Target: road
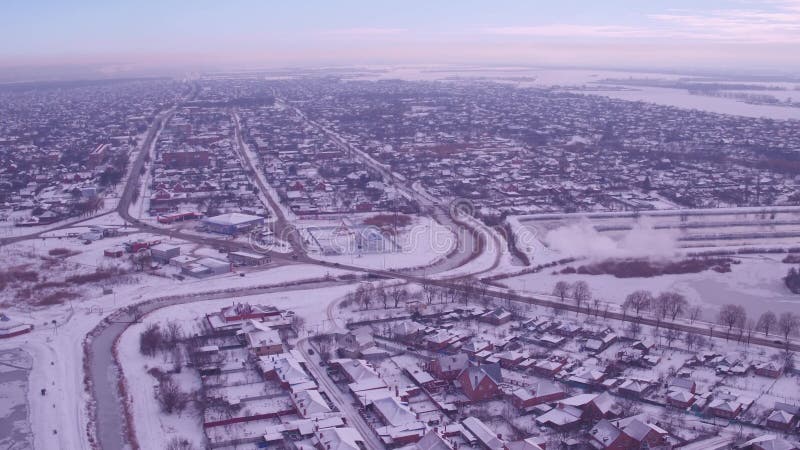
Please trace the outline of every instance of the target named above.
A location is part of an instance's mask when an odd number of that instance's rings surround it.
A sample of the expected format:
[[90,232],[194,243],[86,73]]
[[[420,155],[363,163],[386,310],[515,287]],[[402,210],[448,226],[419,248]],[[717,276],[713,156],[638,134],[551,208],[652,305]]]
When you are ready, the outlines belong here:
[[344,395],[335,383],[331,380],[326,371],[321,369],[318,352],[313,352],[313,355],[309,354],[310,345],[307,339],[298,340],[297,346],[309,362],[307,366],[316,379],[318,383],[328,394],[339,410],[346,418],[348,425],[355,427],[365,439],[368,448],[377,450],[386,448],[382,442],[373,431],[354,407],[348,395]]
[[288,241],[296,255],[306,254],[300,237],[296,230],[290,225],[280,206],[270,193],[271,190],[264,178],[264,172],[260,170],[252,159],[242,135],[240,118],[237,111],[232,111],[232,117],[235,127],[235,135],[237,143],[238,151],[243,162],[247,167],[261,193],[266,197],[269,207],[276,218],[273,227],[273,231],[276,237]]
[[[102,449],[119,449],[128,448],[127,438],[124,433],[126,422],[122,412],[124,407],[118,387],[117,377],[121,370],[113,349],[115,344],[124,331],[137,319],[128,310],[115,313],[110,320],[104,320],[91,331],[95,335],[90,344],[89,369],[89,376],[92,381],[92,397],[96,414],[95,432]],[[136,306],[138,317],[165,307],[204,301],[229,298],[234,295],[238,298],[273,293],[310,289],[318,289],[351,283],[351,281],[328,281],[326,282],[314,282],[281,287],[246,288],[230,292],[217,292],[176,297],[166,297],[141,303]]]
[[[345,150],[350,151],[396,186],[400,191],[416,200],[442,224],[461,231],[456,235],[463,237],[455,254],[428,268],[408,271],[373,270],[341,264],[317,261],[300,252],[295,257],[271,251],[273,259],[284,262],[306,263],[364,273],[374,277],[401,280],[405,282],[426,283],[453,289],[466,289],[458,280],[467,274],[450,279],[431,280],[429,276],[464,265],[484,251],[485,240],[470,227],[452,219],[449,210],[426,194],[408,185],[406,181],[366,155],[354,149],[338,135],[309,120],[310,125],[319,127]],[[93,381],[92,395],[98,411],[97,434],[103,448],[125,448],[124,418],[121,414],[121,402],[116,384],[109,383],[119,369],[112,352],[114,343],[128,325],[104,322],[98,326],[99,335],[92,342],[90,354],[90,377]],[[162,229],[145,223],[131,216],[129,210],[133,194],[139,183],[139,174],[161,128],[172,113],[166,112],[153,123],[127,180],[117,210],[122,218],[132,224],[133,228],[159,235],[168,236],[228,251],[249,250],[249,244],[230,240]],[[351,424],[361,432],[372,448],[382,448],[380,441],[319,365],[312,357],[309,369],[328,392]],[[602,314],[606,320],[619,320],[721,338],[719,330],[711,326],[676,322],[661,322],[649,317],[636,317],[613,311]],[[560,310],[576,312],[579,308],[573,303],[565,303],[543,296],[520,294],[505,289],[489,287],[486,294],[498,298],[533,304]],[[229,298],[233,293],[199,294],[178,299],[149,302],[139,310],[145,312],[168,306],[218,298]],[[256,183],[264,193],[269,192],[256,166],[249,156],[242,138],[239,118],[233,113],[239,150],[250,170],[256,174]],[[772,339],[756,336],[751,339],[752,344],[783,349],[785,345]],[[288,222],[276,205],[271,204],[281,227],[289,227]],[[297,344],[307,355],[308,342],[304,340]],[[237,296],[268,292],[262,289],[248,293],[236,293]],[[800,350],[799,344],[791,343],[789,350]],[[292,241],[291,245],[303,247],[300,242]],[[310,288],[306,287],[284,288],[284,290]],[[325,286],[317,283],[312,286],[318,288]],[[123,315],[121,319],[132,319]],[[585,307],[579,311],[585,314]],[[295,110],[304,117],[303,112]]]
[[423,211],[428,213],[432,218],[451,231],[457,238],[455,250],[431,266],[408,270],[410,275],[423,275],[448,271],[461,266],[475,259],[488,245],[475,230],[460,221],[454,220],[451,211],[438,200],[423,192],[421,186],[410,185],[405,178],[391,170],[391,168],[377,161],[369,155],[354,146],[336,132],[311,119],[302,110],[291,104],[274,92],[276,102],[291,110],[309,125],[326,135],[340,150],[359,159],[363,164],[382,176],[385,181],[408,198],[415,200]]

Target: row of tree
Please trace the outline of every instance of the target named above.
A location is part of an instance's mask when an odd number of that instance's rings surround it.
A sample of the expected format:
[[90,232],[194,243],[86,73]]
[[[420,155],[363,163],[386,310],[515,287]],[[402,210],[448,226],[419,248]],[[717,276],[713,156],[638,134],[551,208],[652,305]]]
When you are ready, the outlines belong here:
[[747,333],[749,339],[753,331],[758,331],[763,333],[768,336],[773,332],[783,337],[784,342],[788,343],[790,336],[797,334],[800,329],[800,316],[791,312],[785,312],[778,315],[771,311],[767,311],[761,314],[757,320],[748,317],[745,309],[741,305],[733,304],[726,304],[721,307],[717,317],[718,323],[727,327],[728,335],[734,328]]

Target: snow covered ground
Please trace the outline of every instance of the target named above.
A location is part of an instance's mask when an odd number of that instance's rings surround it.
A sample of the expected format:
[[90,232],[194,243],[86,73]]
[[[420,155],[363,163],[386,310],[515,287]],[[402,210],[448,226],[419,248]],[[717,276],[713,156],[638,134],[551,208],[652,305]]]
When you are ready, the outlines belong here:
[[[118,348],[119,356],[132,398],[136,399],[132,404],[137,439],[142,448],[161,448],[171,437],[182,437],[194,442],[195,447],[200,447],[202,443],[199,437],[203,432],[199,417],[188,411],[180,415],[168,415],[163,413],[153,397],[156,380],[146,371],[153,367],[168,367],[166,356],[146,357],[139,352],[139,335],[151,323],[163,325],[168,321],[176,321],[187,334],[198,333],[197,320],[202,320],[205,314],[216,312],[222,307],[230,305],[230,298],[193,303],[189,309],[185,305],[163,308],[146,316],[141,323],[134,324],[125,331],[119,341]],[[327,306],[354,289],[349,285],[312,290],[304,290],[240,297],[235,300],[257,305],[272,305],[282,309],[291,310],[306,320],[306,330],[313,330],[329,326],[326,313]],[[182,391],[189,392],[199,387],[199,377],[193,372],[186,370],[179,375]]]
[[[204,292],[231,289],[231,299],[236,297],[237,291],[253,287],[343,275],[347,271],[311,265],[296,264],[277,267],[246,268],[244,277],[234,273],[202,279],[186,279],[182,281],[158,274],[132,273],[113,283],[87,283],[67,286],[79,296],[70,301],[50,306],[36,306],[15,301],[13,292],[25,286],[20,285],[0,291],[0,303],[4,304],[4,311],[15,320],[36,326],[31,333],[13,338],[0,340],[0,351],[19,348],[31,355],[33,366],[28,375],[28,382],[31,388],[27,395],[31,429],[36,449],[52,449],[56,448],[90,450],[85,434],[88,420],[85,408],[88,400],[83,388],[83,339],[93,327],[112,312],[127,305],[157,297],[172,295],[189,295]],[[103,257],[104,249],[131,239],[151,239],[155,237],[144,232],[130,235],[103,239],[86,246],[74,238],[35,239],[0,247],[0,255],[4,268],[18,265],[47,274],[47,281],[59,281],[68,275],[93,272],[99,266],[128,264],[125,258],[116,259]],[[173,240],[185,254],[220,256],[215,250],[197,247],[193,244]],[[63,248],[76,253],[52,263],[48,254],[53,248]],[[118,218],[111,216],[92,220],[115,223]],[[309,304],[308,310],[324,313],[324,308],[317,308]],[[104,293],[103,287],[112,287],[113,293]],[[47,388],[47,396],[40,395],[40,388]]]
[[[318,251],[309,255],[314,258],[323,261],[344,264],[373,269],[395,269],[419,267],[432,264],[449,253],[456,245],[455,236],[451,231],[427,216],[413,216],[411,224],[400,230],[398,234],[391,237],[398,249],[394,251],[388,251],[380,253],[361,253],[356,249],[345,254],[335,255],[324,255]],[[306,228],[315,226],[337,227],[342,221],[305,221],[299,222],[299,227]]]
[[646,289],[654,292],[675,291],[685,295],[690,302],[704,307],[708,319],[714,319],[718,307],[723,304],[732,303],[743,305],[751,317],[756,317],[766,310],[771,310],[777,313],[788,311],[797,312],[800,307],[800,295],[792,294],[785,286],[782,279],[791,265],[782,263],[783,255],[739,257],[741,264],[731,265],[732,271],[728,273],[718,273],[711,270],[695,274],[675,275],[666,275],[650,278],[617,278],[611,275],[552,274],[552,270],[546,269],[539,273],[523,275],[503,280],[500,283],[516,290],[550,294],[556,282],[562,280],[569,282],[584,280],[590,285],[593,295],[605,301],[621,304],[629,293],[639,289]]

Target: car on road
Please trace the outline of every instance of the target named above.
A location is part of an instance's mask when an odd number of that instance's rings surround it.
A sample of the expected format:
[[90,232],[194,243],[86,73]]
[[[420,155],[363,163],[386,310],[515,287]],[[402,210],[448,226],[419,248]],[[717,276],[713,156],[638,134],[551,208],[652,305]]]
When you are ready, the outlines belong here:
[[313,349],[309,348],[307,351],[309,355],[314,355],[314,353]]

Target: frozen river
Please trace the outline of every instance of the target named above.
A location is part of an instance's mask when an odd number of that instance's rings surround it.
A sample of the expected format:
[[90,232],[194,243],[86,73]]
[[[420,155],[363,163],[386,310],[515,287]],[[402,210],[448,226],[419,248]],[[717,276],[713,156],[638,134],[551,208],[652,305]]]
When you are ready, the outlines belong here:
[[28,388],[28,373],[32,363],[31,357],[21,349],[0,351],[0,449],[26,449],[33,448],[33,440],[28,415],[29,415],[27,398]]
[[[482,67],[438,68],[413,66],[387,68],[370,68],[368,72],[354,72],[350,78],[355,79],[395,79],[432,81],[437,80],[466,80],[475,79],[508,83],[523,87],[548,87],[561,86],[566,88],[585,87],[597,90],[579,91],[588,95],[597,95],[631,101],[639,101],[687,109],[693,109],[716,113],[752,117],[765,117],[780,120],[792,119],[800,120],[800,108],[780,106],[748,104],[735,99],[694,95],[683,89],[631,86],[625,86],[626,90],[601,90],[606,86],[594,84],[600,80],[609,79],[623,80],[627,78],[669,80],[694,77],[688,74],[632,72],[608,70],[566,69],[523,67]],[[781,99],[789,97],[800,99],[800,91],[793,90],[800,83],[770,82],[755,82],[741,81],[747,84],[763,84],[784,86],[787,91],[754,92],[769,94]]]

